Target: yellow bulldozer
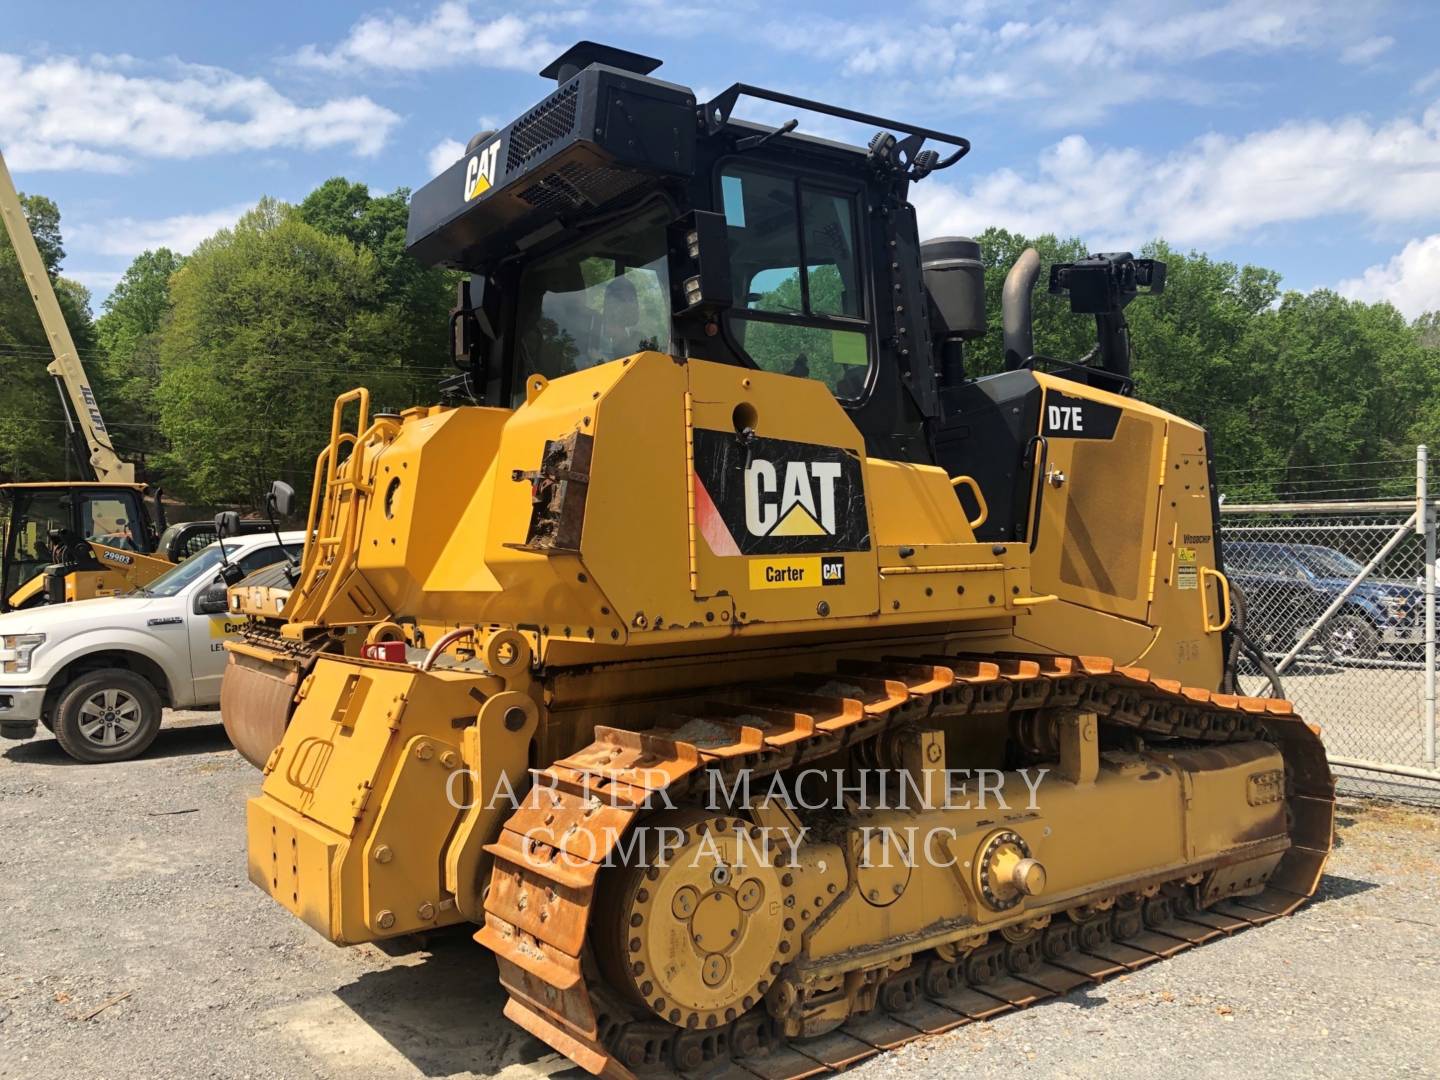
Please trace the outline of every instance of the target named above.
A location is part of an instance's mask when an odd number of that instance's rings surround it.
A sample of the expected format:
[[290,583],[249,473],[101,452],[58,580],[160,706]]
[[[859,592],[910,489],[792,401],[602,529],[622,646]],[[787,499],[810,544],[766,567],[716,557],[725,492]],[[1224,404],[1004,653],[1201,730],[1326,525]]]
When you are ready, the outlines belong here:
[[[1005,371],[977,378],[965,372],[965,343],[986,331],[978,246],[960,237],[921,242],[909,187],[962,159],[970,145],[959,136],[739,83],[709,102],[652,75],[655,59],[581,42],[541,73],[556,89],[511,125],[475,137],[465,156],[414,195],[407,243],[418,259],[468,272],[452,324],[462,371],[445,389],[463,402],[371,418],[363,391],[342,398],[316,476],[304,561],[290,595],[240,588],[231,599],[251,625],[231,650],[222,706],[227,730],[265,776],[248,809],[249,878],[330,941],[354,945],[468,922],[497,961],[510,1019],[591,1072],[798,1077],[836,1069],[918,1037],[1027,1005],[1293,911],[1315,890],[1332,843],[1333,783],[1319,735],[1282,700],[1233,694],[1229,587],[1224,576],[1210,446],[1204,430],[1133,397],[1125,304],[1164,287],[1164,264],[1111,252],[1052,268],[1047,287],[1096,323],[1096,350],[1078,362],[1035,355],[1029,310],[1041,263],[1027,251],[1004,283]],[[878,133],[862,148],[736,118],[741,98],[872,126]]]

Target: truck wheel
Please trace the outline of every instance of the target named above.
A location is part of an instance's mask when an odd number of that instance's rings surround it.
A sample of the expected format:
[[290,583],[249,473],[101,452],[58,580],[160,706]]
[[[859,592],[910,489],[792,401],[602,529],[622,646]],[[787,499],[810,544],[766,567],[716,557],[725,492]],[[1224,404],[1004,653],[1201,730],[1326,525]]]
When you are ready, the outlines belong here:
[[73,758],[86,764],[127,760],[140,754],[151,744],[159,731],[162,709],[159,693],[144,677],[124,669],[103,669],[84,674],[62,693],[54,710],[54,732],[61,747]]
[[1343,663],[1348,660],[1372,660],[1378,656],[1380,643],[1378,632],[1364,616],[1352,613],[1341,613],[1332,619],[1326,635],[1326,655],[1332,662]]

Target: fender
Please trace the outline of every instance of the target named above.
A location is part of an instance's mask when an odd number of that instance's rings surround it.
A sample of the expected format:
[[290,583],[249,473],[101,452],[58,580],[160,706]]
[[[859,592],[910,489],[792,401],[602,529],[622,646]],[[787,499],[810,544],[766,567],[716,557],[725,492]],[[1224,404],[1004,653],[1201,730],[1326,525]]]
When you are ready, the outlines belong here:
[[63,669],[76,661],[95,654],[121,652],[135,654],[155,664],[163,672],[167,685],[161,690],[172,707],[183,708],[194,704],[194,684],[190,668],[188,631],[183,623],[174,627],[181,649],[166,649],[158,647],[163,638],[126,627],[104,626],[78,632],[40,653],[49,674],[47,684],[53,686],[55,677]]

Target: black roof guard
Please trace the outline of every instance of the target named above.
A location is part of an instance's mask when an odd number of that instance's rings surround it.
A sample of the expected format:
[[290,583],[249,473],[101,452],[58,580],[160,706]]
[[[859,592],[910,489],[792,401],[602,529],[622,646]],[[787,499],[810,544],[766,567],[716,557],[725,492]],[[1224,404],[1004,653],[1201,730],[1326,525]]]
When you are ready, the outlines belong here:
[[765,100],[847,120],[892,130],[908,137],[900,144],[912,161],[925,138],[957,148],[954,153],[935,164],[930,171],[948,168],[967,154],[971,147],[970,141],[963,137],[922,126],[894,120],[743,83],[736,83],[701,107],[701,119],[708,134],[713,136],[721,130],[729,119],[738,100],[741,96]]

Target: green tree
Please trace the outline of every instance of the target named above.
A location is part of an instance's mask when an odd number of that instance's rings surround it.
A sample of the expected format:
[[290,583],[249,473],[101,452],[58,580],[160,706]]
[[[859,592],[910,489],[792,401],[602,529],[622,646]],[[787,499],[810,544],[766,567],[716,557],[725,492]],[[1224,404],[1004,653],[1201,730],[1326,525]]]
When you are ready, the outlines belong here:
[[1183,256],[1160,241],[1145,247],[1143,254],[1166,262],[1167,280],[1161,295],[1137,297],[1127,308],[1138,391],[1144,399],[1208,428],[1221,463],[1262,461],[1266,453],[1265,433],[1256,426],[1257,403],[1268,388],[1247,344],[1252,327],[1267,312],[1278,296],[1279,274],[1261,268],[1214,261],[1197,251]]
[[1413,327],[1423,347],[1433,350],[1440,350],[1440,310],[1425,312],[1413,322]]
[[387,195],[371,195],[367,185],[336,176],[320,184],[297,207],[299,218],[323,232],[342,238],[373,255],[386,301],[397,308],[399,334],[391,347],[405,365],[423,372],[429,381],[450,363],[448,321],[458,274],[422,265],[404,250],[409,208],[409,189],[403,187]]
[[1067,300],[1048,294],[1049,269],[1055,262],[1071,262],[1086,254],[1083,242],[1073,238],[1062,241],[1051,234],[1030,238],[998,228],[989,228],[979,235],[985,278],[987,329],[983,337],[968,344],[966,352],[966,373],[972,377],[1003,371],[1004,354],[1001,300],[1005,277],[1026,248],[1034,246],[1041,259],[1041,270],[1032,297],[1034,343],[1036,354],[1064,360],[1079,360],[1095,343],[1093,320],[1072,315]]
[[[0,380],[0,477],[9,480],[61,479],[77,475],[77,467],[66,445],[63,409],[52,378],[46,370],[54,356],[7,233],[0,228]],[[59,276],[64,257],[59,210],[54,201],[39,195],[21,195],[22,206],[82,361],[93,362],[98,342],[90,315],[88,290],[76,282]],[[104,385],[96,384],[95,391],[100,395]]]
[[156,396],[160,379],[160,338],[169,314],[170,280],[184,260],[166,247],[137,256],[104,303],[96,328],[103,353],[97,368],[104,376],[110,390],[105,402],[107,414],[139,444],[155,444],[160,410]]
[[[1395,469],[1374,466],[1412,458],[1414,442],[1434,438],[1439,372],[1416,332],[1391,305],[1356,302],[1324,289],[1305,294],[1291,291],[1253,321],[1245,345],[1256,391],[1248,414],[1263,448],[1246,464],[1262,466],[1260,479],[1249,484],[1248,497],[1327,497],[1343,486],[1346,498],[1403,493],[1406,481],[1394,479]],[[1314,486],[1316,475],[1329,476],[1334,487],[1321,490]],[[1317,475],[1316,466],[1338,466]],[[1221,448],[1216,455],[1224,464],[1226,451]]]
[[373,252],[315,227],[293,208],[267,198],[235,225],[202,242],[171,279],[171,314],[161,338],[160,425],[171,446],[163,461],[195,499],[216,503],[256,503],[276,475],[307,488],[315,457],[326,441],[333,401],[338,394],[357,385],[369,386],[375,401],[406,404],[433,396],[433,386],[418,387],[392,343],[410,333],[401,310],[389,302],[380,266]]

